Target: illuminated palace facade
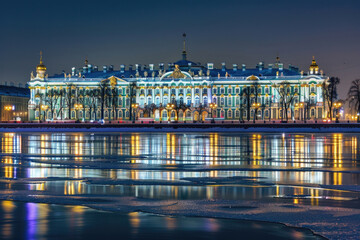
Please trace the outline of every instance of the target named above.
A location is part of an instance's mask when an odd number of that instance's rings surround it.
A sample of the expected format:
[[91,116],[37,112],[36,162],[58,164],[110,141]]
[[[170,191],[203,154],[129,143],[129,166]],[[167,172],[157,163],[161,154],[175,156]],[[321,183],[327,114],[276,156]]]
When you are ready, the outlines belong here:
[[221,68],[215,68],[213,62],[203,65],[188,60],[184,42],[184,47],[181,60],[165,65],[161,62],[157,67],[153,64],[129,66],[121,65],[119,70],[115,70],[113,66],[104,66],[100,69],[85,61],[85,65],[79,69],[74,67],[71,72],[49,77],[46,73],[46,68],[41,59],[36,69],[36,76],[32,72],[30,82],[28,83],[31,93],[29,104],[29,120],[68,120],[82,120],[86,121],[104,119],[105,121],[120,120],[152,120],[203,121],[213,117],[217,120],[269,120],[290,119],[288,120],[320,119],[326,116],[321,85],[328,79],[320,70],[314,58],[308,72],[301,71],[292,65],[285,69],[278,57],[275,63],[266,65],[262,62],[258,63],[255,68],[249,69],[244,63],[240,66],[233,64],[230,68],[223,62]]

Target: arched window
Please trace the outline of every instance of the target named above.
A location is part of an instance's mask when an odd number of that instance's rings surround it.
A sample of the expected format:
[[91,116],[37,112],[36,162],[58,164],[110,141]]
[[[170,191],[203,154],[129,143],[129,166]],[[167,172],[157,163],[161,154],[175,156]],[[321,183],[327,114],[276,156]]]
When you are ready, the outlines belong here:
[[186,103],[189,107],[191,104],[191,98],[189,96],[186,100]]
[[240,116],[240,112],[241,111],[237,110],[235,112],[235,118],[239,118]]
[[206,97],[204,97],[203,100],[204,105],[206,106],[208,103],[208,98]]
[[167,111],[165,110],[162,111],[162,117],[164,121],[167,117]]
[[179,99],[179,103],[182,104],[184,103],[184,101],[183,97],[180,97]]
[[191,118],[191,112],[190,111],[186,111],[186,118]]
[[158,97],[156,97],[155,102],[156,106],[159,106],[160,104],[160,98]]
[[232,111],[229,109],[228,111],[227,118],[232,118]]
[[163,100],[163,104],[165,107],[168,103],[168,97],[164,97]]
[[311,109],[311,117],[314,117],[315,115],[315,109]]
[[200,105],[200,101],[199,97],[196,97],[195,100],[195,106],[199,106]]

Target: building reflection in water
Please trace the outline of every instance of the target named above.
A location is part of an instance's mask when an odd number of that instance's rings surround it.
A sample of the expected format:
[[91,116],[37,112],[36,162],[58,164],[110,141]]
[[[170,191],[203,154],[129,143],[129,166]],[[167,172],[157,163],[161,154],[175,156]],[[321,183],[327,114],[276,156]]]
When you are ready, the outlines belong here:
[[[2,133],[1,138],[1,176],[7,178],[22,178],[69,177],[77,179],[89,177],[112,179],[155,180],[177,181],[182,178],[191,177],[222,177],[245,176],[264,179],[280,184],[312,184],[337,185],[359,183],[359,178],[349,174],[343,174],[342,170],[359,168],[358,152],[358,135],[336,134],[232,134],[207,133],[199,134],[185,133],[121,133],[117,134],[59,133],[36,133],[32,134],[10,133]],[[287,190],[283,187],[232,186],[228,187],[219,185],[205,186],[160,186],[156,185],[144,186],[92,186],[83,182],[70,180],[29,184],[28,189],[42,191],[50,190],[60,191],[66,195],[100,193],[123,194],[156,198],[211,198],[224,197],[234,199],[243,197],[258,198],[264,195],[285,195]],[[293,195],[312,195],[314,205],[321,193],[318,188],[293,188]],[[309,169],[319,169],[331,171],[313,171]],[[121,169],[124,164],[131,169]],[[155,170],[145,170],[151,165]],[[12,188],[11,183],[5,188]],[[139,165],[145,169],[139,170]]]

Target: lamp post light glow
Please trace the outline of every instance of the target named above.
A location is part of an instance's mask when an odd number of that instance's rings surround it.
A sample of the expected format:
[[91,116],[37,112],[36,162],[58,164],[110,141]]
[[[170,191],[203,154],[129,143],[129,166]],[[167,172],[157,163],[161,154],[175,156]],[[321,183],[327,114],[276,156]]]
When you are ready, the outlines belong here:
[[131,104],[131,105],[133,113],[133,119],[132,123],[135,123],[136,112],[138,107],[139,107],[139,104],[138,103],[135,103]]
[[[342,104],[342,103],[338,101],[339,102],[335,102],[334,105],[335,110],[336,108],[336,123],[339,123],[339,109],[341,108]],[[358,123],[359,121],[359,116],[358,118]]]
[[258,108],[262,105],[261,104],[257,102],[256,102],[252,104],[252,106],[255,110],[253,118],[253,123],[255,123],[256,116]]
[[217,107],[217,104],[213,103],[209,103],[211,104],[209,105],[211,109],[210,112],[211,112],[211,116],[212,118],[211,123],[215,123],[214,116],[213,115],[213,111],[215,111]]
[[83,108],[83,105],[81,104],[75,104],[74,107],[76,111],[77,119],[78,120],[79,120],[79,116],[78,111]]
[[[44,122],[46,119],[46,111],[48,108],[48,106],[43,104],[41,105],[41,109],[43,112],[44,118]],[[40,119],[41,121],[41,118]]]
[[171,103],[168,103],[166,107],[168,118],[168,122],[170,122],[171,118],[171,111],[174,109],[175,105]]
[[4,106],[4,110],[8,112],[9,113],[8,116],[8,122],[10,119],[10,110],[11,112],[13,108],[11,107],[13,106],[8,105],[6,106]]

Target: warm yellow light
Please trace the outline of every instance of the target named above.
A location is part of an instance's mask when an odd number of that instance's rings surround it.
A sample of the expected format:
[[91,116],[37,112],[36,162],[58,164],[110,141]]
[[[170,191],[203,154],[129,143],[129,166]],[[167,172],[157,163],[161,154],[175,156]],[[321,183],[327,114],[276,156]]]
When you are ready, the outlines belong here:
[[41,105],[41,109],[45,111],[46,110],[48,109],[48,106],[46,105]]

